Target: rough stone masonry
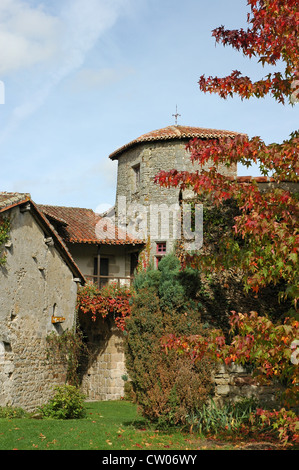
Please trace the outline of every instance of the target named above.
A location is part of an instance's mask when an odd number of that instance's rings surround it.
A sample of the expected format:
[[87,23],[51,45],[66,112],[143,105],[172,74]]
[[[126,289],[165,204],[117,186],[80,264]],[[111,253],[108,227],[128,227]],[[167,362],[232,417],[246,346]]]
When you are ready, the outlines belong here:
[[[33,410],[47,401],[53,392],[53,385],[64,384],[66,373],[65,365],[55,363],[47,360],[47,335],[54,331],[60,333],[73,326],[75,317],[75,310],[77,291],[77,286],[72,272],[55,247],[49,241],[49,237],[33,216],[31,210],[23,211],[17,205],[6,214],[10,219],[10,227],[9,242],[6,248],[6,264],[0,267],[1,288],[0,305],[0,406],[8,406],[21,407],[28,410]],[[52,324],[52,316],[65,318],[63,323]]]

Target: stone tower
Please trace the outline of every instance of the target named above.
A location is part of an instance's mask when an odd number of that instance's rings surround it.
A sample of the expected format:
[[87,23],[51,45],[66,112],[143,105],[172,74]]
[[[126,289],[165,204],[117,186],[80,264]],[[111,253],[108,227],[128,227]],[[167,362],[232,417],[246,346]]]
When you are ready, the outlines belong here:
[[[118,161],[118,167],[117,186],[115,212],[117,222],[121,228],[125,228],[136,237],[146,239],[150,236],[152,254],[157,260],[172,249],[177,237],[177,226],[175,222],[181,202],[186,198],[186,194],[182,194],[179,188],[163,188],[153,182],[155,177],[161,170],[167,171],[172,169],[192,171],[200,169],[199,165],[193,164],[186,149],[186,145],[192,138],[211,139],[223,137],[237,137],[236,132],[175,125],[153,131],[137,138],[112,153],[110,159]],[[237,176],[237,168],[223,166],[220,170],[223,174],[230,176]]]

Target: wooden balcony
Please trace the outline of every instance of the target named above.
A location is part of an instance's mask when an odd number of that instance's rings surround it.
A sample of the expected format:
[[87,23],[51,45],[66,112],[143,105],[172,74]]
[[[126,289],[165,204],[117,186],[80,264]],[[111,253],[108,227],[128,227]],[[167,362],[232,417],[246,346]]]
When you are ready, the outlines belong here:
[[106,285],[109,284],[116,283],[119,287],[126,286],[130,286],[133,280],[133,276],[126,277],[112,276],[106,276],[100,275],[102,276],[94,275],[85,275],[86,280],[90,281],[100,289]]

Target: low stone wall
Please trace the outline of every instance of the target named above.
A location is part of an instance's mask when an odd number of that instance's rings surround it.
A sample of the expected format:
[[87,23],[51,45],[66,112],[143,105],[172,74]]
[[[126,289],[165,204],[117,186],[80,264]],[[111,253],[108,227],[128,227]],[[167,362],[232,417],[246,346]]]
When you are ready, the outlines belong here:
[[[125,383],[124,378],[127,374],[125,366],[124,339],[122,331],[117,328],[113,320],[108,318],[97,318],[96,322],[92,322],[90,318],[83,316],[80,321],[81,327],[87,340],[87,344],[89,352],[85,364],[83,360],[81,367],[81,390],[86,395],[88,400],[94,401],[99,400],[118,400],[125,396]],[[223,365],[219,365],[213,376],[215,387],[214,402],[220,405],[228,401],[234,402],[244,398],[256,397],[261,404],[270,404],[275,405],[279,389],[263,385],[258,385],[256,381],[253,377],[245,368],[240,365],[233,364],[229,366]]]
[[[89,324],[88,339],[89,354],[87,362],[82,368],[82,375],[81,390],[86,395],[88,400],[94,401],[99,400],[118,400],[123,397],[125,393],[124,388],[126,382],[122,379],[126,375],[123,333],[117,328],[111,320],[97,319],[96,324]],[[252,375],[244,368],[240,365],[233,364],[229,366],[220,365],[213,376],[215,387],[214,402],[220,405],[228,401],[234,402],[244,398],[256,397],[261,404],[268,404],[275,405],[278,395],[279,389],[264,385],[258,385]]]
[[228,401],[234,402],[239,400],[242,398],[256,397],[261,403],[275,404],[278,394],[278,388],[262,385],[258,385],[255,379],[240,365],[233,364],[229,366],[220,365],[214,375],[215,385],[215,395],[214,399],[217,404],[222,404]]

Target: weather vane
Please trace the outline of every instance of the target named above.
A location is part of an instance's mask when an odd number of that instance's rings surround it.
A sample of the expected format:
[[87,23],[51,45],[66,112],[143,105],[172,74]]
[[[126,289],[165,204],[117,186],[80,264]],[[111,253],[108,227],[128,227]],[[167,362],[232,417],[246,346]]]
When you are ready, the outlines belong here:
[[178,117],[182,117],[180,116],[182,115],[178,114],[177,105],[176,106],[176,114],[171,115],[174,117],[175,117],[175,125],[177,125],[177,123]]

